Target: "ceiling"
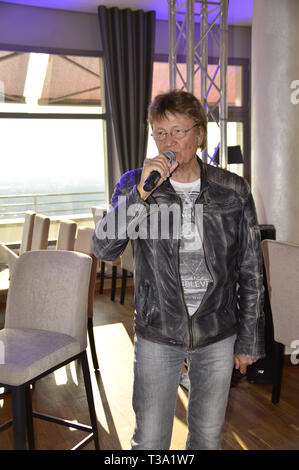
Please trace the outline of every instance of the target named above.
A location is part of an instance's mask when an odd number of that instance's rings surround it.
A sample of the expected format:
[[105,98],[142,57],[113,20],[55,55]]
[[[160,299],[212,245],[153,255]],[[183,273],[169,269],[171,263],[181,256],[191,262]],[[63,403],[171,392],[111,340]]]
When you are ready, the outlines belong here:
[[[121,8],[125,8],[151,10],[155,10],[157,19],[168,20],[168,0],[5,0],[7,3],[18,4],[48,8],[59,9],[92,13],[96,13],[98,5],[105,5],[110,7],[115,6]],[[253,0],[229,0],[228,23],[236,25],[251,25],[253,5]]]

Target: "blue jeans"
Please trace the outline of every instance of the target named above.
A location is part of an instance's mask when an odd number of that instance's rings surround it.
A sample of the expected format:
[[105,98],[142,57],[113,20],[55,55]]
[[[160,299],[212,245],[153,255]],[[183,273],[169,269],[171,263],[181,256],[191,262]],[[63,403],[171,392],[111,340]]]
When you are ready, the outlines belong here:
[[136,424],[132,442],[132,449],[165,450],[169,449],[171,438],[179,383],[185,358],[188,360],[190,385],[187,417],[188,425],[188,433],[186,449],[215,450],[220,449],[222,428],[226,410],[234,361],[234,346],[236,334],[228,338],[194,351],[184,351],[176,347],[150,341],[135,335],[134,385],[133,396],[133,406],[136,417]]

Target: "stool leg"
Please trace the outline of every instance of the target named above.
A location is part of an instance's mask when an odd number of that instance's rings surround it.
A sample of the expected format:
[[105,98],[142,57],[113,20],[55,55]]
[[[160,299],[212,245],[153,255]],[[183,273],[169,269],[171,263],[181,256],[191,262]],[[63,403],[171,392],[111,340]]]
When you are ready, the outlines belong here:
[[88,318],[88,335],[91,352],[94,369],[97,370],[99,369],[99,365],[98,363],[96,350],[95,343],[93,327],[93,320],[92,318]]
[[124,269],[122,271],[122,281],[121,292],[120,303],[123,304],[124,304],[124,300],[126,287],[127,275],[127,271],[128,270]]
[[85,386],[90,416],[91,424],[93,430],[93,434],[95,449],[98,450],[100,449],[99,444],[98,437],[97,420],[95,410],[93,395],[90,374],[86,352],[85,350],[81,356],[81,360],[83,372]]
[[25,389],[22,385],[18,387],[12,387],[12,404],[13,426],[13,434],[14,450],[26,450],[26,408]]
[[281,389],[282,377],[284,358],[284,345],[280,343],[276,342],[274,342],[273,356],[274,358],[273,382],[272,391],[272,402],[273,404],[277,404],[280,400],[280,393]]
[[101,265],[100,278],[100,282],[99,293],[103,293],[104,284],[105,270],[105,262],[101,260]]
[[117,267],[118,266],[112,266],[112,281],[111,296],[111,300],[114,301],[115,297],[116,283]]
[[30,450],[34,450],[35,449],[34,430],[33,425],[32,404],[31,394],[30,385],[26,388],[26,413],[27,429],[28,445]]

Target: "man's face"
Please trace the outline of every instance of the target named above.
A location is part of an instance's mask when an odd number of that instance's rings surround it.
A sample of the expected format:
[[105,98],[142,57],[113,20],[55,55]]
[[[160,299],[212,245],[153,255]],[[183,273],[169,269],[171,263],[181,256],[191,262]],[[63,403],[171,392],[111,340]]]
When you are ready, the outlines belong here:
[[[166,113],[166,117],[162,119],[153,122],[153,133],[161,131],[168,133],[163,140],[155,139],[159,153],[162,153],[166,150],[170,150],[176,153],[176,159],[178,162],[181,169],[191,161],[195,157],[197,149],[200,145],[202,141],[202,134],[201,129],[197,127],[193,127],[195,123],[192,119],[183,114],[176,114]],[[176,129],[184,129],[182,130],[190,129],[181,139],[170,135],[170,132]]]

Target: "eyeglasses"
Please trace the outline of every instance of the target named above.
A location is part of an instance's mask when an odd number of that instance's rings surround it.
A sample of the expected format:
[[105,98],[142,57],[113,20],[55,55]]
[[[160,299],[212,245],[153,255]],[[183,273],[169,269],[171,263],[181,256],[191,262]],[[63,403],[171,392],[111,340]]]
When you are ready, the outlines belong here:
[[186,133],[193,129],[194,127],[198,127],[199,126],[198,122],[191,127],[187,129],[183,129],[175,128],[173,129],[169,132],[163,131],[165,130],[154,131],[151,135],[154,139],[158,141],[162,141],[165,140],[166,136],[169,135],[177,139],[181,139],[185,137]]

